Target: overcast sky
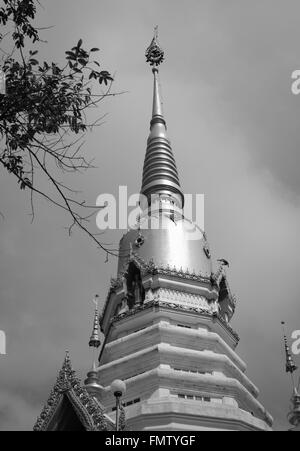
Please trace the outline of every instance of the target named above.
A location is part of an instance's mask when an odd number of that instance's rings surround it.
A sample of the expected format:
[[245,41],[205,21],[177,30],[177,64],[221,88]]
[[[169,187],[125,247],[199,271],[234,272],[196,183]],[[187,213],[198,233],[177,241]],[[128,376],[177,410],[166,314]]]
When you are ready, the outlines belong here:
[[[260,389],[260,400],[275,418],[275,428],[286,429],[291,389],[290,381],[284,372],[284,359],[280,325],[282,319],[287,321],[289,331],[300,329],[299,276],[300,185],[299,180],[300,152],[300,98],[291,94],[291,73],[300,67],[299,0],[151,0],[86,0],[43,0],[38,21],[39,26],[55,26],[42,34],[48,42],[41,52],[49,59],[61,61],[65,51],[82,38],[88,47],[99,47],[102,67],[115,74],[114,90],[128,92],[105,102],[98,113],[109,113],[104,124],[87,137],[85,148],[89,157],[95,158],[98,168],[73,180],[74,186],[85,191],[90,202],[94,202],[100,193],[116,193],[119,185],[127,185],[132,193],[139,191],[151,110],[152,74],[145,63],[144,52],[152,37],[154,25],[159,24],[161,43],[166,53],[166,60],[161,71],[165,115],[184,193],[204,193],[206,202],[205,215],[206,229],[214,258],[227,258],[231,264],[228,274],[232,291],[237,295],[238,303],[233,325],[240,335],[241,341],[237,350],[248,366],[247,374]],[[69,219],[42,200],[36,202],[36,220],[31,226],[29,196],[18,189],[13,178],[1,170],[0,185],[0,209],[6,218],[0,222],[0,328],[6,331],[8,340],[7,357],[0,357],[0,429],[31,429],[48,396],[64,357],[65,349],[70,350],[74,366],[83,378],[93,361],[87,343],[91,332],[93,309],[92,298],[96,292],[105,300],[111,276],[115,276],[117,263],[113,258],[105,264],[105,256],[79,231],[69,238],[66,229]],[[119,232],[106,238],[118,242]]]

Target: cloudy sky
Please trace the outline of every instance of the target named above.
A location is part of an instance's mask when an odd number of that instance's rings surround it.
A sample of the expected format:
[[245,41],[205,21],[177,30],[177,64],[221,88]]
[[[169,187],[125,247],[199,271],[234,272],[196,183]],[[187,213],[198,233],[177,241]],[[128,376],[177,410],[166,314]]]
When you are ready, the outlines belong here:
[[[89,157],[95,158],[98,168],[73,179],[73,186],[83,190],[91,203],[102,193],[116,193],[119,185],[128,185],[129,192],[135,193],[140,187],[143,161],[151,111],[152,75],[144,60],[144,52],[152,37],[153,26],[159,24],[161,41],[166,53],[166,61],[161,70],[165,114],[183,188],[186,193],[204,193],[206,201],[205,215],[206,229],[215,259],[223,256],[231,262],[229,277],[232,290],[238,297],[238,308],[232,324],[242,337],[237,351],[248,364],[248,375],[261,391],[260,400],[273,415],[276,429],[286,429],[291,389],[289,378],[285,376],[280,321],[286,319],[289,331],[300,329],[299,278],[300,183],[299,178],[300,156],[300,98],[291,94],[291,73],[300,68],[299,27],[300,4],[298,0],[159,0],[86,0],[43,0],[37,24],[42,27],[54,25],[42,34],[49,43],[43,45],[42,53],[47,59],[61,61],[65,51],[82,38],[88,47],[98,46],[103,67],[115,74],[114,90],[127,92],[106,102],[98,113],[108,113],[104,124],[87,137],[85,149]],[[96,292],[105,299],[111,276],[115,275],[117,262],[113,259],[105,264],[105,256],[79,231],[69,238],[66,229],[68,218],[44,201],[36,201],[36,221],[31,225],[28,195],[17,188],[14,179],[2,171],[0,179],[0,209],[6,219],[0,221],[0,328],[6,331],[8,341],[7,356],[0,358],[0,429],[31,429],[54,382],[66,349],[70,350],[74,366],[83,378],[92,361],[88,345],[93,311],[92,298]],[[118,243],[119,233],[104,237]]]

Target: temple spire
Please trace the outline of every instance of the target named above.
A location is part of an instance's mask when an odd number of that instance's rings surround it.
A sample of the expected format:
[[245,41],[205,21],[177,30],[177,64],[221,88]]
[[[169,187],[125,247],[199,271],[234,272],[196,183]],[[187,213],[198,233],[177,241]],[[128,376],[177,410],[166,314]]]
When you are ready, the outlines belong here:
[[163,117],[163,112],[161,96],[159,84],[158,71],[158,67],[164,60],[164,52],[160,45],[158,41],[158,26],[156,26],[154,30],[154,36],[149,47],[147,48],[145,56],[146,56],[146,61],[150,63],[154,77],[153,100],[152,116],[151,125],[154,123],[156,118],[166,126],[165,121]]
[[100,328],[98,304],[99,304],[99,297],[100,296],[96,295],[93,301],[95,305],[95,311],[94,316],[93,329],[92,334],[89,341],[89,347],[93,348],[93,361],[92,368],[87,374],[87,378],[85,381],[85,387],[88,392],[94,397],[100,399],[102,392],[103,388],[100,384],[97,371],[97,367],[96,363],[97,359],[97,351],[101,344],[100,337]]
[[147,148],[144,166],[141,193],[145,195],[148,199],[150,205],[152,195],[164,196],[172,202],[179,208],[183,208],[184,198],[180,185],[177,169],[170,142],[167,136],[167,131],[166,122],[164,118],[159,81],[159,72],[158,67],[164,60],[164,53],[158,41],[158,29],[155,27],[154,37],[146,51],[146,60],[152,67],[152,71],[154,79],[153,96],[152,116],[150,124],[150,134],[147,143]]
[[159,84],[158,72],[158,68],[154,67],[153,67],[152,71],[154,75],[153,101],[152,116],[151,125],[155,124],[155,120],[158,120],[163,123],[166,128],[166,124],[163,115],[163,111],[162,102]]
[[95,307],[94,319],[93,328],[92,334],[89,341],[89,347],[93,347],[94,348],[93,369],[97,368],[96,367],[96,351],[100,346],[101,345],[99,329],[100,329],[99,322],[99,312],[98,307],[99,297],[97,294],[94,299]]

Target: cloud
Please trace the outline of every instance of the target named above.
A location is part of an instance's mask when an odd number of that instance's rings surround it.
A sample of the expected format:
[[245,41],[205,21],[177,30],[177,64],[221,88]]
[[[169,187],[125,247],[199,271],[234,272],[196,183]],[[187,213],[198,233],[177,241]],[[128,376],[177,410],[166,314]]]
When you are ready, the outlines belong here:
[[6,391],[0,390],[0,431],[25,431],[33,429],[33,425],[39,413],[37,407],[33,407],[30,403],[25,402],[22,398]]

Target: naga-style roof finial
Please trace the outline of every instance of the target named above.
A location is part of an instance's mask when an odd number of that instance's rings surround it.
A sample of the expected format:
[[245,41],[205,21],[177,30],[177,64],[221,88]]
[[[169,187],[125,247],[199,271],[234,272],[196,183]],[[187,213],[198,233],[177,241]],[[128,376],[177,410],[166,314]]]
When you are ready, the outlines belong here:
[[159,66],[164,60],[164,52],[160,45],[158,41],[158,26],[155,26],[154,31],[154,36],[149,47],[147,49],[145,54],[147,63],[150,63],[151,66]]

